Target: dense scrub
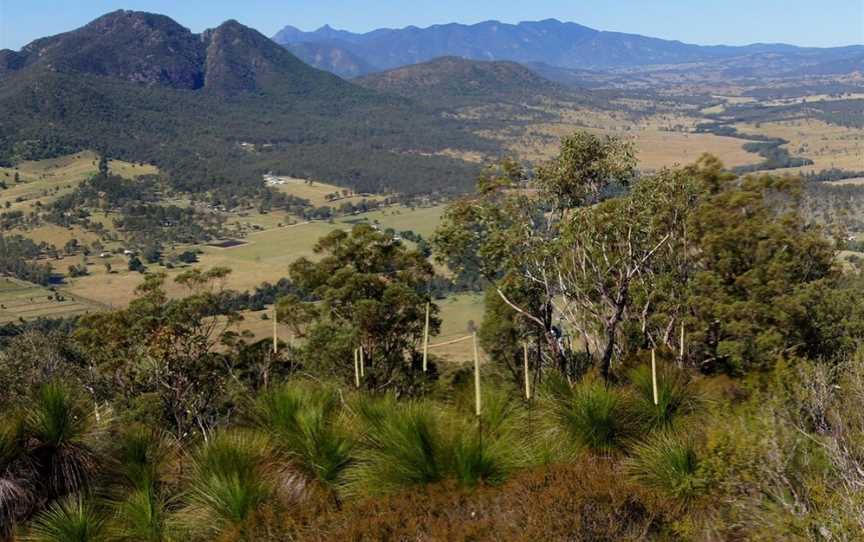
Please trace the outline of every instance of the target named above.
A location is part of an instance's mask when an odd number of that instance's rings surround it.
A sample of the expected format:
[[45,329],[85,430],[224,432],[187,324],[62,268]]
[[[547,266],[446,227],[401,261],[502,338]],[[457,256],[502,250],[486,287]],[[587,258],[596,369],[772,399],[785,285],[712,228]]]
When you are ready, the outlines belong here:
[[[51,533],[74,528],[81,540],[167,540],[180,536],[194,540],[555,540],[846,540],[861,528],[860,434],[864,427],[858,413],[864,392],[864,358],[858,356],[833,368],[806,363],[776,371],[776,382],[735,383],[721,378],[700,379],[664,389],[675,402],[697,394],[703,401],[693,410],[666,408],[669,425],[658,426],[642,405],[644,393],[636,381],[606,389],[589,381],[573,387],[553,379],[529,409],[514,391],[486,386],[482,441],[478,441],[477,422],[460,404],[458,388],[447,401],[399,403],[391,399],[373,399],[300,380],[262,393],[246,404],[236,423],[202,438],[177,440],[156,427],[126,421],[130,414],[93,405],[78,391],[48,383],[28,399],[29,406],[4,417],[0,441],[4,493],[0,497],[0,516],[8,523],[31,518],[16,530],[36,540],[67,540]],[[684,375],[665,365],[662,382]]]

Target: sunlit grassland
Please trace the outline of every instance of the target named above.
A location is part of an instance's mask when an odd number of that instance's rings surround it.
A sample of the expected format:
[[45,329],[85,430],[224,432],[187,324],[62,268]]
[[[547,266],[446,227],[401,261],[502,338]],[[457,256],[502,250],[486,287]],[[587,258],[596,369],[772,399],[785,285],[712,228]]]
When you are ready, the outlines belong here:
[[856,171],[864,170],[864,134],[862,130],[829,124],[816,119],[796,119],[773,122],[765,122],[757,124],[739,123],[735,125],[740,132],[781,138],[790,142],[785,146],[792,155],[812,159],[814,165],[777,171],[793,173],[818,171],[835,168]]
[[61,299],[57,299],[54,293],[47,288],[5,277],[0,277],[0,324],[17,321],[21,318],[31,320],[41,317],[50,317],[54,318],[74,316],[102,309],[99,306],[84,300],[61,294]]
[[363,214],[349,219],[341,219],[342,223],[367,221],[371,222],[377,220],[383,228],[392,228],[397,231],[412,230],[427,239],[431,237],[440,222],[446,207],[442,205],[427,207],[419,207],[412,209],[404,207],[389,207],[385,209]]
[[[286,194],[309,200],[314,206],[333,205],[338,205],[349,202],[356,204],[364,199],[369,200],[380,200],[386,196],[367,194],[355,194],[353,192],[346,196],[343,195],[344,188],[331,184],[315,181],[310,184],[304,179],[300,179],[284,177],[286,181],[284,184],[274,186],[275,189]],[[335,193],[339,195],[339,199],[332,201],[326,200],[327,196]]]
[[719,156],[727,166],[732,167],[757,163],[762,160],[758,155],[744,151],[742,139],[703,133],[688,133],[700,119],[681,113],[656,114],[636,120],[622,115],[586,110],[574,109],[555,112],[558,120],[529,125],[520,133],[506,132],[489,133],[485,135],[501,140],[509,149],[523,159],[536,162],[551,158],[557,152],[560,139],[576,130],[584,130],[595,134],[612,135],[631,139],[636,147],[640,167],[646,170],[653,170],[690,163],[706,152]]
[[[98,154],[88,151],[83,151],[76,154],[38,161],[23,161],[14,168],[0,168],[0,181],[6,182],[7,190],[0,190],[0,207],[5,207],[6,203],[10,203],[10,209],[30,211],[37,200],[45,204],[59,196],[72,191],[82,181],[90,177],[98,172]],[[134,164],[117,160],[111,160],[108,167],[112,173],[130,179],[142,175],[153,174],[158,171],[154,166],[143,164]],[[16,172],[19,176],[20,183],[14,181]]]

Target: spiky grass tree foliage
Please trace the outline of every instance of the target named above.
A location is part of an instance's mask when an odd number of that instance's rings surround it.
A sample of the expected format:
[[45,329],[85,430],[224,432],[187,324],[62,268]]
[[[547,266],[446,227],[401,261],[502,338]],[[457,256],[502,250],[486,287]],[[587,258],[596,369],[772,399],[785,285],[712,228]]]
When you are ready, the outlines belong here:
[[169,539],[170,530],[169,523],[172,500],[163,480],[177,456],[177,448],[170,436],[158,430],[136,425],[114,435],[114,444],[111,451],[112,461],[108,483],[112,486],[109,499],[114,512],[107,529],[113,540],[159,542]]
[[33,484],[35,475],[33,471],[31,462],[27,459],[22,425],[19,419],[0,420],[0,540],[4,541],[11,538],[17,521],[28,514],[36,502],[36,496]]
[[638,428],[637,419],[625,394],[616,388],[606,386],[597,379],[587,378],[574,386],[570,386],[564,378],[556,375],[549,375],[547,382],[548,407],[556,429],[578,450],[587,450],[594,454],[605,455],[613,454],[624,450],[636,435]]
[[692,438],[667,431],[656,434],[647,441],[636,446],[633,450],[632,457],[627,460],[627,470],[631,477],[648,488],[667,498],[672,499],[682,505],[688,504],[702,492],[704,484],[699,475],[699,458],[696,444]]
[[285,386],[266,392],[259,397],[254,406],[254,417],[258,426],[270,435],[277,450],[286,455],[289,462],[309,480],[314,480],[332,489],[340,484],[345,468],[350,464],[353,442],[341,424],[341,405],[334,389],[293,384]]
[[30,528],[24,539],[33,542],[91,542],[104,540],[104,520],[97,512],[93,506],[80,495],[70,495],[56,501],[48,508],[36,516],[30,524]]
[[172,539],[172,533],[169,501],[155,488],[149,486],[134,490],[113,503],[113,516],[110,521],[108,530],[111,541],[124,542],[164,542]]
[[139,490],[159,485],[173,462],[177,460],[178,450],[177,444],[170,435],[157,429],[137,424],[112,434],[112,441],[110,449],[112,482],[120,487],[133,490]]
[[447,476],[450,451],[440,421],[440,414],[428,403],[398,403],[393,399],[374,400],[366,399],[360,401],[356,407],[358,424],[362,424],[361,445],[357,452],[357,462],[348,474],[350,484],[356,492],[385,493],[417,485],[422,485],[441,481]]
[[43,386],[24,415],[24,431],[28,440],[28,455],[32,459],[38,478],[39,488],[45,497],[53,498],[77,492],[86,486],[98,463],[98,459],[94,448],[104,423],[97,423],[93,406],[79,400],[62,384],[55,382]]
[[192,470],[189,493],[186,497],[187,506],[180,514],[179,523],[191,533],[213,536],[227,528],[239,526],[274,496],[279,477],[273,461],[275,452],[265,436],[252,431],[232,430],[215,434],[196,451],[192,459]]
[[521,463],[520,448],[517,441],[511,441],[507,439],[482,435],[466,426],[465,430],[456,435],[452,442],[452,473],[454,477],[462,486],[473,486],[481,483],[493,485],[503,483],[512,472],[518,468]]
[[494,386],[488,386],[484,388],[482,413],[479,421],[474,414],[473,391],[470,401],[457,401],[456,409],[447,411],[444,419],[447,441],[450,447],[452,474],[460,484],[470,486],[480,483],[493,484],[501,483],[518,467],[530,463],[526,442],[527,428],[523,407],[508,390]]
[[488,415],[479,425],[475,416],[467,414],[458,407],[441,408],[426,402],[397,402],[392,399],[363,399],[356,406],[356,423],[360,428],[355,463],[347,474],[350,488],[355,492],[386,493],[450,479],[467,486],[483,483],[493,484],[502,482],[524,459],[523,439],[517,433],[518,425],[513,422],[517,412],[505,395],[497,396],[489,394]]
[[685,372],[664,364],[658,368],[657,384],[658,394],[658,403],[654,404],[652,375],[650,367],[646,365],[640,366],[630,371],[628,375],[634,394],[634,399],[633,405],[640,420],[647,428],[668,430],[683,417],[699,411],[703,405],[703,401],[699,393]]

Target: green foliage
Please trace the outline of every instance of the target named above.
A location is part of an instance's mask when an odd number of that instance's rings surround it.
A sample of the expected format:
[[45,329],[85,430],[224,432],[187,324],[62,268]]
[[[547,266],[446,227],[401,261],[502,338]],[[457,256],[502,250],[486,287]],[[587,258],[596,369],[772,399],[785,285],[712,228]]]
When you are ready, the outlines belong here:
[[[292,323],[298,330],[312,338],[307,348],[310,357],[317,357],[319,347],[333,352],[332,365],[323,369],[347,381],[353,380],[353,348],[362,347],[367,367],[364,382],[368,388],[381,388],[390,386],[399,374],[411,371],[406,365],[414,359],[423,334],[429,285],[434,274],[431,264],[417,250],[411,250],[366,225],[357,225],[349,234],[338,229],[320,240],[314,249],[324,257],[315,263],[302,257],[291,265],[290,274],[295,284],[312,297],[308,303],[289,297],[280,304],[280,321]],[[440,324],[437,305],[431,304],[430,333],[437,334]]]
[[537,173],[537,183],[545,199],[554,203],[554,209],[570,209],[595,202],[612,186],[616,184],[626,187],[635,176],[636,164],[634,145],[614,136],[598,136],[585,131],[579,131],[565,137],[561,141],[559,153],[554,159],[540,167]]
[[[862,332],[858,317],[844,319],[843,314],[860,313],[860,303],[842,287],[836,259],[837,247],[824,231],[807,223],[800,211],[800,180],[769,176],[736,178],[715,158],[705,155],[694,165],[639,178],[624,194],[614,194],[613,185],[627,185],[632,174],[632,154],[625,143],[578,133],[563,141],[559,156],[532,174],[503,164],[482,177],[480,194],[452,203],[434,240],[440,260],[455,270],[478,269],[505,300],[490,298],[485,345],[513,371],[518,328],[523,325],[540,337],[545,356],[573,378],[582,373],[575,365],[574,337],[592,338],[603,377],[612,376],[616,351],[626,357],[651,346],[677,347],[677,332],[683,323],[687,339],[685,362],[704,371],[723,371],[738,375],[769,368],[782,356],[829,357],[849,351]],[[558,341],[559,330],[571,340]],[[522,188],[539,189],[528,196]]]
[[[99,463],[97,444],[101,424],[95,420],[93,408],[79,400],[74,391],[56,382],[45,385],[35,393],[26,409],[0,421],[0,516],[3,520],[0,535],[8,535],[18,520],[31,514],[45,502],[85,490],[92,485]],[[81,504],[70,501],[60,504],[46,515],[46,529],[58,521],[58,537],[68,528],[72,532],[77,532],[76,514],[81,513]],[[83,532],[90,532],[91,525]]]
[[550,376],[547,382],[548,389],[549,413],[562,435],[578,449],[583,449],[598,455],[613,455],[626,449],[637,435],[638,421],[627,399],[620,390],[608,387],[596,379],[588,378],[572,387],[562,377]]
[[267,391],[257,398],[254,410],[256,423],[271,436],[276,447],[286,454],[288,461],[311,479],[330,487],[337,487],[341,482],[345,468],[350,464],[353,443],[340,424],[339,418],[341,407],[335,390],[304,385],[292,384]]
[[170,464],[176,460],[176,445],[172,438],[158,429],[154,429],[141,424],[135,424],[112,435],[111,447],[109,451],[113,458],[113,480],[120,486],[134,490],[149,490],[158,486]]
[[702,407],[703,399],[690,380],[686,372],[678,370],[667,364],[660,364],[658,368],[657,383],[658,399],[657,404],[654,403],[652,373],[649,365],[641,365],[627,373],[634,392],[633,406],[636,414],[644,425],[653,430],[658,429],[669,429],[678,424],[681,418],[698,411]]
[[38,515],[33,521],[25,540],[36,542],[96,542],[103,539],[104,525],[104,520],[95,510],[93,506],[80,495],[72,495],[54,503],[49,508]]
[[162,496],[152,487],[148,486],[141,489],[134,490],[114,504],[114,515],[108,524],[107,530],[110,534],[110,539],[120,542],[164,542],[171,539],[172,525],[168,504]]
[[53,249],[44,243],[38,244],[27,238],[19,235],[6,236],[0,235],[0,272],[13,276],[20,279],[42,285],[48,285],[51,279],[52,269],[51,265],[46,263],[36,263],[34,260]]
[[532,338],[527,334],[531,331],[519,318],[517,314],[501,297],[495,288],[487,288],[484,300],[484,314],[478,337],[481,346],[490,359],[504,368],[512,378],[514,383],[518,385],[523,382],[523,343]]
[[514,432],[506,435],[495,435],[487,431],[485,427],[478,428],[464,425],[460,436],[454,440],[452,454],[452,467],[454,478],[462,485],[471,487],[481,483],[489,485],[501,484],[525,461],[525,457],[520,457],[520,452],[524,452],[524,448],[520,445],[519,438]]
[[271,444],[267,438],[254,432],[235,430],[215,433],[196,451],[192,463],[191,484],[186,507],[181,511],[179,521],[193,533],[208,533],[217,534],[227,527],[241,524],[264,505],[274,494],[276,483]]
[[[846,324],[837,314],[824,308],[843,301],[832,294],[839,276],[835,261],[835,247],[820,230],[809,227],[797,211],[797,180],[762,176],[747,178],[733,185],[726,184],[706,198],[693,214],[690,227],[695,245],[699,247],[697,269],[692,278],[689,304],[694,316],[687,320],[691,347],[696,355],[715,368],[738,374],[771,366],[780,355],[790,351],[809,356],[831,356],[847,346],[841,338],[849,335],[839,330]],[[852,310],[850,300],[844,302]]]
[[138,296],[123,310],[89,315],[80,322],[74,333],[74,342],[89,358],[95,367],[95,375],[108,380],[112,387],[120,386],[119,393],[126,400],[139,399],[146,395],[149,409],[157,408],[162,422],[177,438],[187,438],[192,433],[212,426],[231,400],[224,392],[228,386],[227,340],[239,317],[234,310],[222,306],[224,279],[231,271],[216,266],[206,271],[194,269],[176,276],[174,281],[190,293],[185,297],[169,300],[164,288],[165,274],[148,274],[137,290]]
[[634,479],[648,488],[685,505],[704,492],[704,483],[700,478],[698,453],[693,439],[668,432],[661,432],[653,436],[646,442],[636,445],[632,451],[632,456],[627,463],[627,470]]
[[26,449],[23,440],[23,425],[16,420],[0,419],[0,540],[5,540],[11,536],[18,520],[28,514],[32,507],[37,496],[32,486],[33,480],[29,479],[33,473],[27,468],[16,468],[21,460],[26,457]]
[[97,464],[96,454],[92,447],[95,432],[99,427],[95,418],[96,412],[73,396],[73,392],[56,382],[43,386],[32,405],[25,411],[24,430],[30,440],[31,453],[36,460],[41,482],[45,485],[49,495],[59,496],[84,489]]
[[448,460],[444,433],[438,413],[421,403],[398,404],[390,400],[360,404],[358,414],[364,426],[360,448],[357,453],[357,462],[348,475],[351,484],[369,493],[385,493],[416,485],[423,485],[442,481],[447,474]]

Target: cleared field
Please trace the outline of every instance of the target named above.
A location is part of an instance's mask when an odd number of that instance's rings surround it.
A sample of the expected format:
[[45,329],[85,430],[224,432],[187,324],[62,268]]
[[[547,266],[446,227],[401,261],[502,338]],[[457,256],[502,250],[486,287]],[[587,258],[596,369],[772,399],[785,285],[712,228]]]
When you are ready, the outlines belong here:
[[442,205],[427,207],[417,207],[413,209],[402,207],[392,207],[368,213],[345,219],[339,219],[341,223],[349,226],[354,223],[378,221],[382,228],[392,228],[397,231],[411,230],[428,239],[434,232],[440,222],[446,207]]
[[46,288],[33,284],[6,277],[0,277],[0,324],[18,321],[22,319],[29,321],[42,317],[61,318],[84,314],[90,312],[101,310],[100,305],[63,293],[57,294]]
[[[430,338],[430,345],[446,343],[470,335],[471,324],[478,328],[482,321],[484,309],[483,296],[478,294],[460,294],[435,302],[439,305],[442,322],[440,335]],[[472,339],[466,340],[430,349],[430,354],[451,361],[467,361],[473,358],[473,346]]]
[[536,162],[551,158],[558,152],[560,138],[579,130],[583,130],[600,135],[613,135],[632,140],[636,147],[640,168],[649,171],[693,162],[704,153],[711,153],[720,157],[726,165],[731,167],[758,163],[761,159],[758,155],[744,151],[742,139],[706,134],[687,133],[696,125],[698,119],[681,115],[655,115],[636,122],[620,115],[583,111],[559,111],[559,122],[530,125],[523,134],[515,137],[511,133],[485,134],[503,141],[509,149],[521,158]]
[[[277,190],[286,194],[309,200],[314,206],[332,205],[338,205],[349,202],[358,203],[364,199],[369,200],[377,200],[384,199],[385,196],[368,194],[358,194],[348,191],[344,188],[330,184],[314,181],[310,184],[307,180],[288,177],[277,177],[285,183],[272,186]],[[328,201],[327,197],[338,193],[338,199]]]
[[845,179],[837,181],[832,181],[827,184],[830,184],[836,186],[850,185],[855,186],[864,186],[864,177],[859,177],[857,178]]
[[43,224],[36,228],[29,230],[15,230],[15,233],[19,233],[29,238],[38,243],[43,242],[53,245],[58,248],[62,248],[70,239],[76,239],[82,244],[89,244],[99,239],[98,235],[84,230],[76,225],[68,228],[51,224]]
[[[88,151],[56,158],[36,161],[24,161],[14,168],[0,168],[0,181],[5,182],[8,189],[0,191],[0,207],[5,207],[8,202],[12,210],[30,211],[37,200],[44,204],[72,190],[82,181],[90,177],[98,172],[98,154]],[[134,164],[121,161],[113,160],[109,162],[110,172],[128,178],[159,172],[154,166]],[[20,182],[14,181],[17,172]]]
[[[226,282],[226,287],[240,291],[251,290],[265,281],[274,282],[286,276],[289,264],[302,256],[314,257],[313,247],[319,238],[341,226],[315,222],[252,233],[245,240],[245,244],[230,248],[203,246],[193,247],[201,250],[198,263],[191,266],[204,270],[216,267],[229,267],[232,271]],[[108,260],[116,272],[108,274],[104,268],[105,260],[91,258],[90,275],[69,280],[69,285],[63,289],[73,294],[87,297],[113,307],[124,307],[134,296],[134,290],[143,280],[141,274],[128,271],[126,259],[122,257],[115,257]],[[148,270],[165,272],[168,276],[168,294],[182,296],[186,291],[173,283],[173,278],[187,268],[168,269],[157,265],[151,265]],[[64,261],[57,265],[58,269],[64,269],[68,262]]]
[[740,132],[766,135],[772,137],[780,137],[790,142],[786,147],[792,155],[808,158],[814,161],[814,165],[786,170],[790,172],[808,172],[836,168],[856,171],[864,169],[864,131],[856,129],[833,125],[815,119],[799,119],[790,121],[766,122],[758,124],[739,123],[735,125]]

